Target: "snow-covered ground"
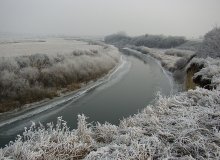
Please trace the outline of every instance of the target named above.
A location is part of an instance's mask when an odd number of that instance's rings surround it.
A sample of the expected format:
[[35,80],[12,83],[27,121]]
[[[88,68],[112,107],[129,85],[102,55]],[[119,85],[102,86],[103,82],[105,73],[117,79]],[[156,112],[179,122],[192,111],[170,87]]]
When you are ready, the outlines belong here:
[[68,54],[74,52],[72,51],[81,50],[90,50],[94,49],[98,50],[102,48],[100,45],[88,45],[88,43],[83,41],[78,41],[73,39],[53,38],[43,38],[41,39],[32,39],[2,40],[0,38],[0,57],[22,56],[26,55],[41,54],[55,55],[58,54]]

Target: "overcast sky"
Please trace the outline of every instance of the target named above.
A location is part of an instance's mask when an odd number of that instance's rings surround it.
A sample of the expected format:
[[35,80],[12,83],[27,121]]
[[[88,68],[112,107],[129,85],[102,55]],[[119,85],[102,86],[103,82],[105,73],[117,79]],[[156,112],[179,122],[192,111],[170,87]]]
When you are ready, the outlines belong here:
[[215,26],[220,26],[220,0],[0,0],[0,32],[26,33],[39,34],[54,34],[77,35],[104,35],[113,33],[123,31],[130,35],[139,35],[147,33],[152,34],[179,35],[183,35],[189,37],[197,37],[204,34]]

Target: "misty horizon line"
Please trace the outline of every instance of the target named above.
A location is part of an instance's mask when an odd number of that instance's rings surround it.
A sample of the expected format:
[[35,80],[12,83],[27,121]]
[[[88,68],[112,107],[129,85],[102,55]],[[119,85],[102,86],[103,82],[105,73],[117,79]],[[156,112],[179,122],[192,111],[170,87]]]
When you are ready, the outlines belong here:
[[[141,34],[130,34],[127,32],[123,31],[119,31],[106,34],[99,34],[101,35],[95,34],[74,34],[68,33],[70,34],[64,33],[37,33],[19,32],[1,31],[0,32],[0,38],[7,38],[7,35],[10,38],[32,38],[36,37],[49,38],[49,37],[54,38],[71,37],[76,38],[87,38],[85,37],[92,38],[103,38],[109,35],[117,34],[121,34],[122,33],[126,35],[127,36],[132,37],[136,37],[146,35],[153,35],[170,36],[175,36],[184,37],[187,39],[202,39],[204,36],[208,31],[203,34],[204,35],[194,36],[181,35],[173,34],[155,33],[156,34],[148,33],[148,32]],[[4,37],[5,35],[6,37]]]

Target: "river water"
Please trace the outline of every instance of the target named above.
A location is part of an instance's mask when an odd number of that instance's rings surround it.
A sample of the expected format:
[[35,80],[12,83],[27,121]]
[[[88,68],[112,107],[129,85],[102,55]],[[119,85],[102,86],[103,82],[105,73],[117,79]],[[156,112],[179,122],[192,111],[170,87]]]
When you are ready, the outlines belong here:
[[77,127],[77,115],[82,113],[89,117],[87,120],[91,123],[99,122],[103,123],[107,121],[113,124],[119,124],[119,120],[127,117],[138,112],[153,101],[157,92],[160,91],[162,95],[169,95],[172,91],[172,82],[156,60],[146,55],[134,53],[135,56],[129,55],[131,56],[125,55],[123,57],[125,62],[123,66],[114,73],[108,81],[91,90],[79,99],[70,101],[60,106],[52,108],[46,111],[41,113],[22,120],[19,120],[11,124],[4,126],[0,128],[0,147],[2,147],[10,141],[15,139],[16,135],[22,133],[25,126],[30,126],[31,121],[38,122],[40,121],[43,125],[49,122],[56,122],[58,116],[62,116],[64,120],[66,120],[68,125],[71,129]]

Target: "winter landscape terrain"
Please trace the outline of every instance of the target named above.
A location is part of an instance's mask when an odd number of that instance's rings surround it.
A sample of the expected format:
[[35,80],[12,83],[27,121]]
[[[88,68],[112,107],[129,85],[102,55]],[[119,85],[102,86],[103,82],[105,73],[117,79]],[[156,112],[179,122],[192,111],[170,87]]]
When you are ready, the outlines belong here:
[[80,159],[91,160],[210,160],[220,160],[220,15],[220,0],[139,0],[135,1],[119,0],[106,1],[98,0],[89,1],[65,0],[21,0],[17,1],[9,0],[0,0],[0,160],[76,160]]
[[[164,67],[175,75],[175,72],[180,71],[184,73],[185,82],[182,82],[183,86],[191,78],[193,83],[197,86],[195,90],[184,91],[171,96],[165,97],[158,94],[154,104],[149,105],[140,112],[120,121],[120,125],[114,125],[107,122],[103,124],[98,123],[91,125],[86,122],[87,117],[84,115],[78,115],[78,125],[77,129],[70,130],[67,123],[59,117],[56,124],[48,123],[47,126],[32,124],[31,128],[25,128],[23,135],[18,136],[16,140],[0,150],[0,156],[4,158],[19,159],[79,159],[83,158],[88,159],[220,159],[220,137],[219,133],[220,94],[219,90],[220,84],[219,78],[220,72],[219,50],[220,28],[215,28],[206,34],[199,50],[193,51],[178,49],[160,49],[150,48],[145,45],[141,47],[136,45],[124,44],[123,47],[128,46],[144,54],[149,54],[160,61]],[[96,58],[100,51],[74,52],[71,54],[67,54],[68,58],[72,56],[90,56]],[[104,52],[106,49],[106,60],[110,60],[110,69],[117,61],[117,54],[114,56],[107,52],[113,47],[104,46]],[[53,62],[58,56],[48,58]],[[191,59],[192,55],[196,55],[196,58]],[[12,56],[10,60],[17,61]],[[191,75],[187,73],[194,71]],[[63,61],[66,59],[64,55]]]

